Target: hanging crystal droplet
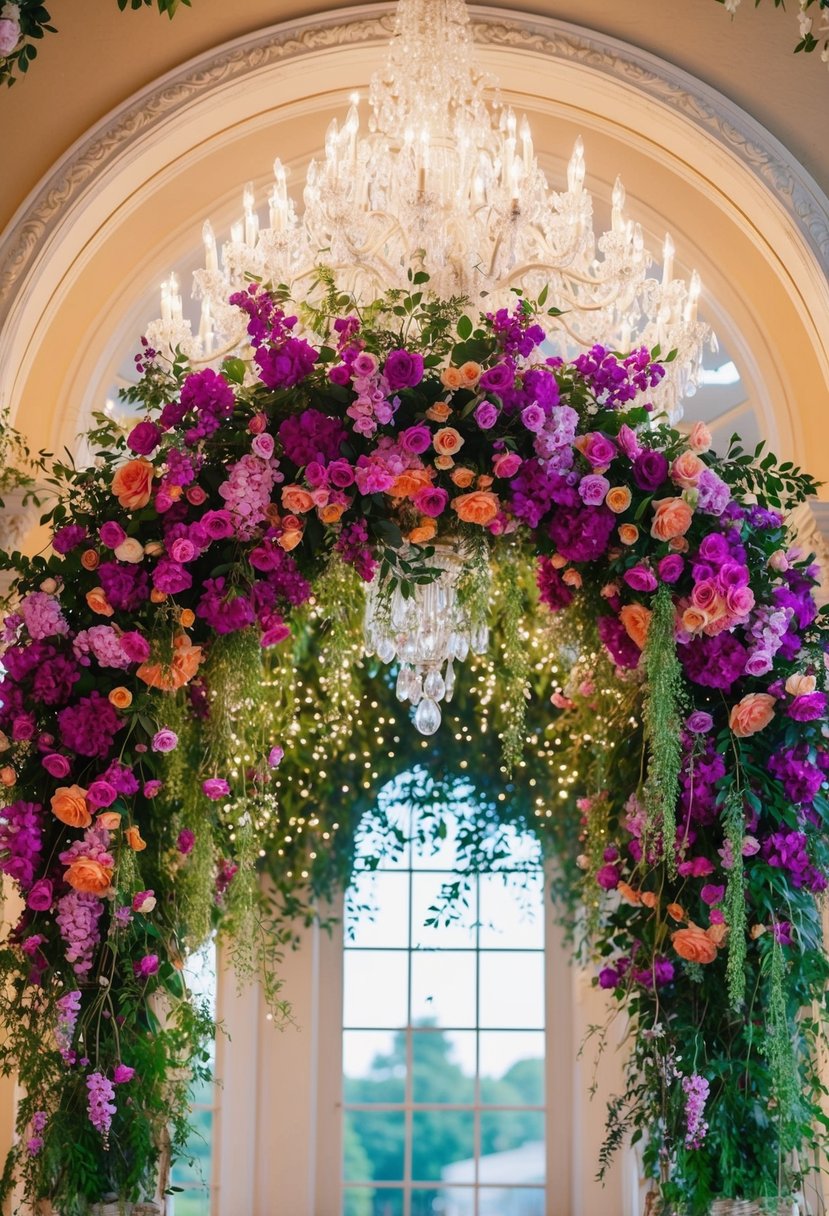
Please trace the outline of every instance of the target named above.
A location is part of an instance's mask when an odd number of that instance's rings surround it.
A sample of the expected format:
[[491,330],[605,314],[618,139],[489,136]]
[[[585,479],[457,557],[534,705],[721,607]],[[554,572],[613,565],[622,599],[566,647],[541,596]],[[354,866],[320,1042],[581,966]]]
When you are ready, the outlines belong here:
[[438,669],[431,669],[425,677],[423,684],[424,695],[437,701],[441,700],[444,696],[446,689],[443,677]]
[[436,701],[425,696],[417,707],[414,718],[415,727],[423,735],[433,735],[438,729],[441,722],[441,711]]

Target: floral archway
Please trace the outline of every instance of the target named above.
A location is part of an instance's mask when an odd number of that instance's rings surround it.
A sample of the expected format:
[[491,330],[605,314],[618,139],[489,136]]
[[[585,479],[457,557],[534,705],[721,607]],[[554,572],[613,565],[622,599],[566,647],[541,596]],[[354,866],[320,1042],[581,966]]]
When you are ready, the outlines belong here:
[[[247,314],[251,356],[196,370],[143,346],[132,401],[144,415],[126,437],[104,417],[88,438],[98,457],[91,469],[50,461],[52,550],[5,561],[19,572],[16,607],[6,620],[0,715],[7,806],[0,822],[1,869],[18,884],[26,908],[2,950],[4,1060],[26,1087],[4,1190],[20,1179],[29,1202],[45,1196],[66,1216],[116,1196],[129,1203],[155,1193],[161,1160],[185,1141],[188,1081],[203,1068],[210,1020],[185,991],[181,961],[215,928],[227,938],[238,972],[261,972],[279,1009],[279,956],[297,916],[313,916],[318,895],[348,880],[354,829],[386,771],[416,740],[426,773],[460,772],[478,792],[468,816],[467,863],[479,866],[493,824],[519,821],[538,833],[557,862],[559,910],[636,1027],[627,1090],[610,1106],[604,1160],[630,1135],[643,1140],[646,1168],[663,1211],[707,1212],[715,1197],[768,1198],[797,1192],[821,1121],[818,1058],[826,966],[816,897],[827,886],[824,628],[813,599],[817,569],[791,547],[783,513],[815,490],[809,477],[761,452],[714,455],[703,424],[684,435],[651,414],[664,369],[657,350],[618,354],[596,347],[569,363],[544,355],[544,299],[470,317],[465,300],[432,299],[425,273],[411,274],[411,288],[364,307],[323,277],[321,302],[293,317],[287,296],[254,285],[231,300]],[[406,606],[436,582],[450,553],[459,634],[438,664],[406,650]],[[419,739],[399,701],[409,699],[424,732],[446,719],[429,741]],[[360,582],[373,586],[365,659]],[[274,878],[265,897],[256,878],[261,866]]]

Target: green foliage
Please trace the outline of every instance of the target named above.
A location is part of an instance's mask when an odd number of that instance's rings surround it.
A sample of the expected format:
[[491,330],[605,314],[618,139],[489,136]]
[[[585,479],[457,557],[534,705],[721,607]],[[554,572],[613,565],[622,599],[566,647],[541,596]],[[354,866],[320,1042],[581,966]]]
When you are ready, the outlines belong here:
[[745,820],[742,795],[733,787],[727,794],[722,811],[724,830],[732,861],[727,880],[724,908],[725,918],[728,929],[728,949],[727,978],[729,998],[734,1009],[739,1010],[744,1002],[746,979],[746,902],[744,885],[743,843],[745,832]]
[[676,808],[679,795],[679,777],[681,765],[681,735],[682,709],[685,696],[682,671],[676,654],[674,608],[670,586],[662,582],[654,598],[644,657],[647,683],[644,704],[644,718],[649,759],[648,776],[643,790],[648,819],[649,840],[654,840],[657,835],[661,837],[661,851],[667,862],[669,875],[674,878],[676,862]]

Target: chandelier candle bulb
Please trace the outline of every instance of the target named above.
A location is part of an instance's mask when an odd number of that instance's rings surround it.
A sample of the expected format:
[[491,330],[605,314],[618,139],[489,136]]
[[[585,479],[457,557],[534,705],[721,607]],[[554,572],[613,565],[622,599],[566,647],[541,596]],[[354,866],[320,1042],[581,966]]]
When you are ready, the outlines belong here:
[[675,246],[670,234],[666,234],[663,246],[663,257],[662,284],[663,290],[667,288],[673,277],[673,263],[675,252]]
[[205,268],[210,272],[214,272],[218,271],[218,265],[217,246],[215,237],[212,226],[209,220],[206,220],[203,225],[202,233],[205,252]]

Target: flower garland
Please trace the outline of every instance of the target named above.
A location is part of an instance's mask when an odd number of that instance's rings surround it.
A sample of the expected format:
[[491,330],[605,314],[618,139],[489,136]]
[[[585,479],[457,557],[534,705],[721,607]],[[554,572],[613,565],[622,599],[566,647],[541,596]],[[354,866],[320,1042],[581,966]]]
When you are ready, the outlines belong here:
[[[127,1200],[151,1192],[163,1124],[172,1109],[174,1153],[186,1135],[184,1066],[199,1069],[209,1022],[186,994],[180,960],[215,927],[231,939],[241,971],[263,968],[272,1002],[279,1009],[278,957],[290,919],[312,907],[315,891],[347,880],[353,836],[374,789],[348,739],[367,711],[350,676],[359,661],[353,587],[383,569],[401,580],[429,578],[430,543],[449,532],[493,553],[505,698],[496,710],[500,656],[490,659],[486,687],[456,734],[466,747],[495,718],[515,774],[501,796],[479,788],[479,814],[492,825],[520,812],[559,855],[568,907],[585,902],[600,984],[626,1005],[637,1027],[629,1090],[610,1111],[608,1155],[630,1129],[647,1134],[646,1163],[665,1200],[701,1213],[712,1195],[776,1194],[778,1158],[806,1145],[817,1106],[816,1023],[791,1039],[796,1010],[821,994],[827,975],[815,896],[827,886],[824,632],[813,599],[817,570],[791,547],[780,511],[814,490],[811,479],[756,452],[714,456],[703,424],[686,436],[652,419],[648,398],[664,370],[644,349],[622,357],[597,346],[568,364],[544,354],[543,305],[527,301],[471,319],[460,302],[432,299],[423,273],[364,309],[321,274],[324,302],[295,316],[285,295],[254,285],[231,299],[247,315],[251,358],[196,371],[143,346],[133,400],[146,414],[125,439],[103,417],[89,437],[98,461],[87,470],[55,463],[52,552],[18,563],[18,605],[5,621],[0,743],[8,802],[0,818],[0,868],[16,882],[27,907],[0,957],[9,992],[1,1011],[13,1031],[3,1052],[26,1083],[18,1145],[3,1184],[21,1174],[28,1199],[51,1196],[68,1216],[113,1191]],[[531,642],[538,612],[522,573],[537,558],[537,595],[578,642]],[[260,853],[275,879],[275,900],[266,905],[253,878]],[[374,667],[376,702],[393,705],[391,687]],[[363,728],[381,750],[388,713]],[[727,1155],[736,1127],[748,1147],[737,1164]],[[314,697],[293,673],[297,663],[322,687]],[[554,808],[554,768],[570,773]],[[445,764],[452,749],[438,737],[430,746]]]

